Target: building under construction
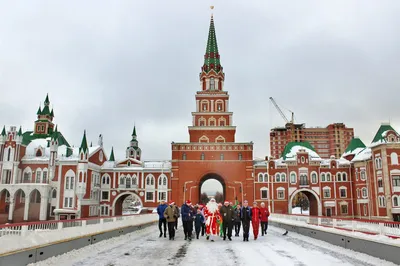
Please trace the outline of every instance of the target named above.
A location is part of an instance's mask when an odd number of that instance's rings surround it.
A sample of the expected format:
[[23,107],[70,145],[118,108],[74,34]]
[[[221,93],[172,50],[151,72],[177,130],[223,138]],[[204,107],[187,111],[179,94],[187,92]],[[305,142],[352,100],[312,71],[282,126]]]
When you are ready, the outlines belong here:
[[314,127],[308,128],[303,124],[294,123],[294,113],[292,112],[292,116],[290,122],[286,117],[272,97],[270,97],[271,102],[272,102],[286,122],[285,126],[272,128],[270,134],[270,147],[271,157],[279,158],[288,142],[300,142],[307,141],[312,145],[321,158],[329,159],[332,155],[339,159],[354,136],[354,128],[347,128],[344,123],[334,123],[324,127]]

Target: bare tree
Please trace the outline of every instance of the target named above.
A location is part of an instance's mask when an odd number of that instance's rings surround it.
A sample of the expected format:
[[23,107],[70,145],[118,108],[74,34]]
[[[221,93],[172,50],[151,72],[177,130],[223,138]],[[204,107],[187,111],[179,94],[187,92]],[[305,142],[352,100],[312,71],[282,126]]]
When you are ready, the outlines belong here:
[[209,200],[208,196],[206,192],[202,192],[204,193],[201,193],[200,198],[200,202],[203,204],[207,204]]
[[222,193],[220,192],[216,192],[215,196],[214,197],[217,203],[223,203],[224,199],[224,197]]

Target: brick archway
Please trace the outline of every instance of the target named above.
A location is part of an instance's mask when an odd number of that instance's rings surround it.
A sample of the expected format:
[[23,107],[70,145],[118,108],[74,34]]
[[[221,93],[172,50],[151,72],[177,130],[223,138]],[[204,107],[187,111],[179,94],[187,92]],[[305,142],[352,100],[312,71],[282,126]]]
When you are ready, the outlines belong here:
[[217,181],[222,185],[223,191],[223,197],[224,201],[227,197],[226,192],[226,183],[224,179],[221,175],[214,173],[207,173],[209,174],[205,174],[199,181],[198,190],[198,202],[201,202],[201,189],[205,181],[206,182],[207,180],[211,180],[213,179]]
[[143,207],[143,203],[139,196],[136,193],[132,192],[123,192],[116,196],[116,197],[113,202],[112,209],[112,216],[120,216],[122,215],[123,207],[122,205],[124,201],[128,196],[132,196],[132,197],[140,202],[140,206]]
[[300,192],[307,196],[308,199],[310,204],[309,209],[309,215],[312,216],[321,216],[322,214],[322,206],[320,198],[316,192],[310,189],[304,188],[303,189],[299,189],[293,192],[288,203],[288,213],[292,215],[292,202],[294,198],[294,196]]

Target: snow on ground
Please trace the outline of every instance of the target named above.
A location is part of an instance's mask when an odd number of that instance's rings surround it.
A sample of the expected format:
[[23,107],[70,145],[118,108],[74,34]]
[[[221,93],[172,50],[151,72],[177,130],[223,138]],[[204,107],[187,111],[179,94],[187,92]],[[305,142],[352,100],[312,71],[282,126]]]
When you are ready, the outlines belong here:
[[292,209],[292,214],[296,214],[309,215],[309,210],[303,210],[302,212],[300,207],[295,207],[293,208]]
[[282,236],[283,229],[271,226],[268,231],[268,235],[259,237],[255,242],[251,236],[248,242],[243,242],[241,237],[233,237],[233,241],[224,241],[218,237],[215,242],[210,242],[201,237],[190,242],[183,240],[182,226],[180,226],[174,241],[170,241],[166,238],[158,238],[158,226],[154,225],[126,235],[107,240],[34,264],[29,266],[47,266],[52,265],[67,266],[79,266],[90,265],[102,266],[155,265],[159,266],[166,265],[205,265],[209,266],[250,265],[283,265],[287,266],[294,265],[335,265],[348,266],[352,265],[369,266],[391,266],[395,264],[360,253],[329,244],[325,242],[291,232],[286,236]]

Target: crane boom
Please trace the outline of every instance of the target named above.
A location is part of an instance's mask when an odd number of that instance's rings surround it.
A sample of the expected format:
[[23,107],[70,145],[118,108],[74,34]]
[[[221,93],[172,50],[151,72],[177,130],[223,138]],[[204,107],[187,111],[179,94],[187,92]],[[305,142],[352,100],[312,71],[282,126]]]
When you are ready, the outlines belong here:
[[[287,123],[289,123],[289,121],[282,111],[273,98],[274,97],[269,97],[269,98],[274,105],[275,107],[278,111],[282,117],[286,122]],[[292,114],[292,121],[293,119],[293,112]]]

